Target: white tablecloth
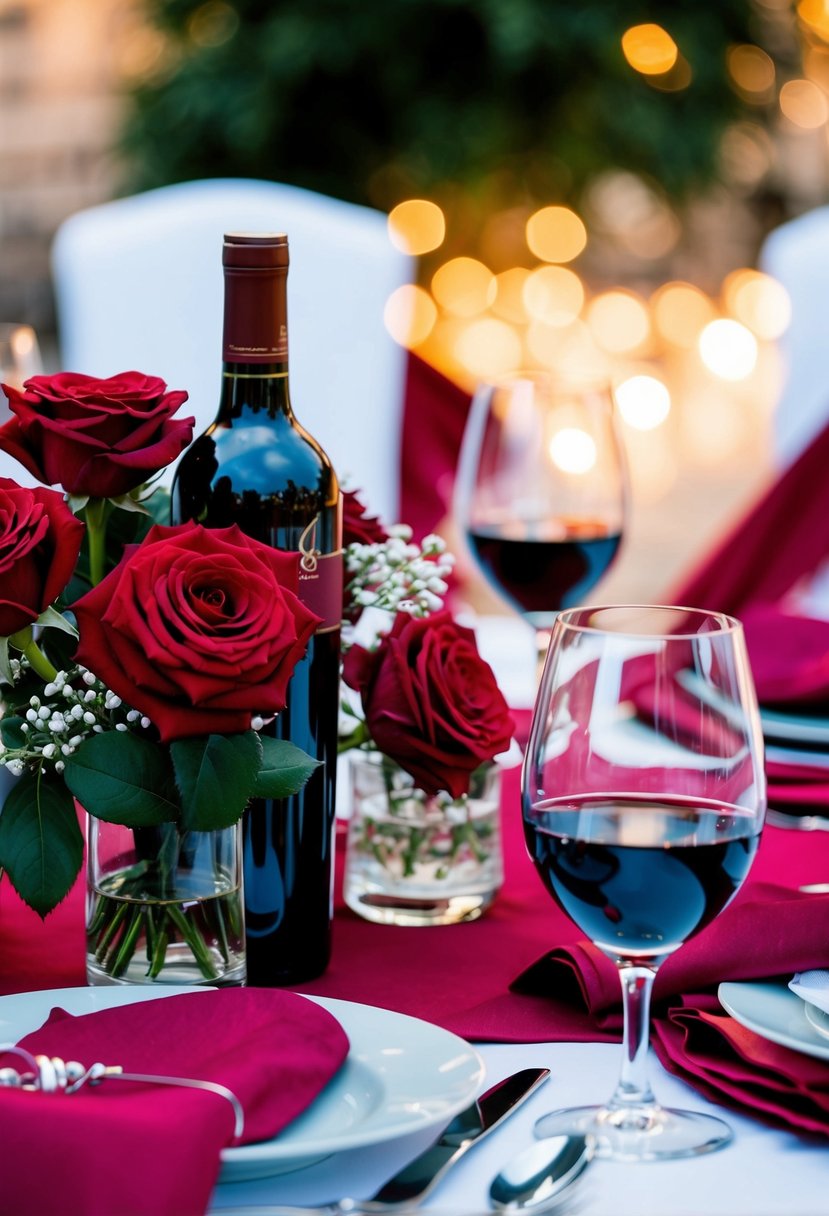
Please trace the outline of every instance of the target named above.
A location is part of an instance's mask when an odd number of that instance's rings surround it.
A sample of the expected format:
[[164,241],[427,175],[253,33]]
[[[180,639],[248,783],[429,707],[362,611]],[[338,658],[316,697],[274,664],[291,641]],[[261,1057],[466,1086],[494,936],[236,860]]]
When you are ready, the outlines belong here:
[[[690,1087],[666,1073],[652,1056],[651,1076],[658,1099],[665,1105],[710,1111],[724,1117],[734,1130],[734,1139],[728,1147],[698,1158],[662,1163],[627,1164],[593,1161],[574,1194],[578,1216],[826,1216],[829,1211],[829,1140],[812,1140],[769,1128],[754,1119],[712,1106]],[[614,1044],[479,1045],[487,1073],[484,1088],[521,1067],[549,1066],[552,1076],[509,1120],[466,1156],[438,1187],[423,1208],[424,1214],[467,1216],[488,1210],[488,1181],[509,1158],[530,1142],[536,1118],[555,1107],[605,1101],[616,1083],[620,1048]],[[253,1182],[218,1185],[212,1212],[269,1202],[313,1204],[349,1196],[366,1198],[430,1141],[429,1134],[418,1134],[386,1145],[343,1153],[293,1174]]]

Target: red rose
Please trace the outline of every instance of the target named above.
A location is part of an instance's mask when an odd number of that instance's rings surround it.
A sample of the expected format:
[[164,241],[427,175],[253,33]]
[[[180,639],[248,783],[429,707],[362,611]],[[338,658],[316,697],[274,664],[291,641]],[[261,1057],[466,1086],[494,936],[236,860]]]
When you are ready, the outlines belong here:
[[367,509],[355,491],[344,491],[343,496],[343,547],[353,543],[381,543],[388,539],[388,534],[378,518],[367,514]]
[[121,563],[101,582],[72,606],[82,635],[76,657],[120,697],[152,720],[164,742],[201,734],[242,732],[250,727],[253,715],[275,713],[285,705],[287,684],[319,619],[297,599],[299,554],[284,554],[246,536],[235,526],[209,530],[192,523],[174,527],[153,526],[140,546],[129,546]]
[[60,485],[70,494],[100,498],[124,495],[172,462],[191,441],[195,418],[175,419],[171,417],[187,398],[186,391],[166,392],[166,384],[159,378],[130,371],[105,379],[71,373],[32,377],[25,382],[23,391],[3,384],[14,418],[0,428],[0,446],[43,483]]
[[377,748],[404,768],[428,794],[446,789],[455,799],[468,791],[471,772],[509,747],[515,725],[489,665],[479,655],[473,631],[456,623],[448,610],[420,619],[399,612],[390,631],[373,652],[354,645],[343,663],[345,682],[360,692],[367,728]]
[[7,638],[33,623],[43,611],[51,605],[70,580],[77,560],[84,532],[84,524],[75,517],[58,492],[43,488],[22,488],[12,479],[0,478],[0,637]]

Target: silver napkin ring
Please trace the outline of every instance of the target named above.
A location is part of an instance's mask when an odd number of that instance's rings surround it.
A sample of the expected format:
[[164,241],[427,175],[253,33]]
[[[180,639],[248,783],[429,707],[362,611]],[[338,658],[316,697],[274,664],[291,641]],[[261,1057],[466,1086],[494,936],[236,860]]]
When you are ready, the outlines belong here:
[[108,1065],[98,1062],[87,1067],[77,1061],[64,1061],[59,1057],[35,1055],[15,1044],[0,1044],[0,1056],[13,1055],[24,1061],[27,1067],[25,1071],[9,1066],[0,1068],[0,1087],[17,1088],[23,1090],[72,1095],[86,1085],[96,1085],[105,1080],[129,1081],[200,1089],[217,1094],[230,1102],[234,1112],[235,1122],[233,1140],[239,1140],[244,1128],[244,1111],[238,1098],[228,1087],[211,1081],[148,1074],[126,1073],[120,1065]]

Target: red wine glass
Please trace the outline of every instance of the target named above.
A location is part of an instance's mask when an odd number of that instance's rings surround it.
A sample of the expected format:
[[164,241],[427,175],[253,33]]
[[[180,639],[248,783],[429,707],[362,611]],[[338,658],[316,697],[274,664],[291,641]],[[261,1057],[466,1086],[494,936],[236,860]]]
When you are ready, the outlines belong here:
[[522,775],[522,807],[526,845],[544,886],[562,910],[619,969],[624,1013],[623,1062],[618,1086],[607,1105],[561,1110],[541,1117],[535,1134],[547,1137],[576,1131],[593,1136],[597,1154],[620,1161],[690,1156],[720,1148],[732,1137],[727,1124],[707,1114],[665,1109],[657,1103],[646,1076],[651,986],[659,964],[719,915],[745,880],[758,846],[766,805],[761,728],[742,627],[736,619],[714,612],[668,606],[614,606],[567,609],[556,618],[536,703]]
[[606,381],[564,381],[545,371],[520,372],[495,383],[481,384],[474,395],[462,443],[455,486],[454,515],[473,559],[491,585],[534,627],[540,668],[558,610],[584,602],[616,558],[622,535],[626,501],[626,481],[622,451],[616,430],[612,392]]

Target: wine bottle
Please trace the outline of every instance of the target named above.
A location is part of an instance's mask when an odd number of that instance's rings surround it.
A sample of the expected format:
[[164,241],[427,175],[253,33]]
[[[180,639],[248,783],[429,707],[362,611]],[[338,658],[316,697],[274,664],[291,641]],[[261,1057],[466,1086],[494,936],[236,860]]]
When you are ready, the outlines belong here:
[[300,598],[323,619],[289,683],[287,705],[268,729],[322,761],[300,793],[286,800],[253,799],[243,817],[245,907],[248,983],[261,986],[293,985],[322,974],[329,960],[331,939],[334,817],[342,602],[341,499],[337,477],[325,452],[294,418],[289,392],[287,324],[288,243],[286,235],[229,235],[224,237],[223,260],[225,282],[222,390],[217,418],[181,458],[172,487],[172,521],[196,520],[209,527],[237,525],[249,536],[282,550],[300,551]]

